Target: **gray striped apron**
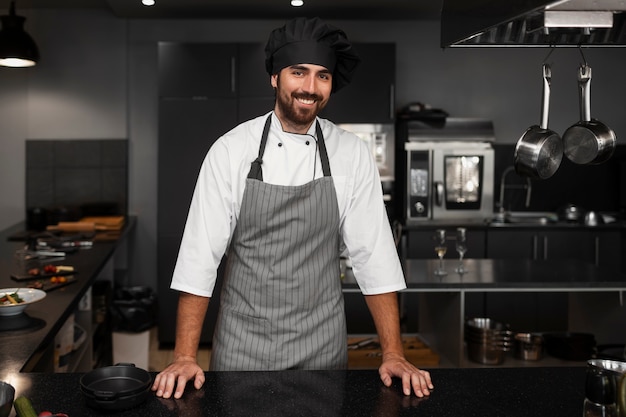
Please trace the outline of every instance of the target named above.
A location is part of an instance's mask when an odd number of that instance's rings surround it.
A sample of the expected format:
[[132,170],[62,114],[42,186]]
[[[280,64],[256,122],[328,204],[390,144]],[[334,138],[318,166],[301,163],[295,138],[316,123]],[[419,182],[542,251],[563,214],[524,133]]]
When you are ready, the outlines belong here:
[[267,119],[261,140],[258,157],[252,164],[245,186],[239,219],[229,248],[210,365],[211,370],[339,369],[347,367],[346,327],[339,267],[339,214],[335,188],[330,172],[329,160],[320,126],[316,123],[316,133],[324,177],[299,186],[281,186],[263,182],[261,166],[272,115]]

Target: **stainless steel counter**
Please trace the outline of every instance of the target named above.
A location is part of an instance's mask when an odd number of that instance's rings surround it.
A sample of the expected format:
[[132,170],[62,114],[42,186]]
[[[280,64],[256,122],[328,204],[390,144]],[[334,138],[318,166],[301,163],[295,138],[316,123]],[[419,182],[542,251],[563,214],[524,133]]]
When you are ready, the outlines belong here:
[[[577,260],[553,260],[537,261],[521,259],[464,259],[464,268],[468,271],[462,274],[455,272],[455,268],[459,265],[459,260],[444,259],[443,264],[448,275],[438,276],[433,273],[438,266],[438,261],[433,259],[406,259],[404,266],[408,292],[439,292],[443,290],[474,291],[558,291],[575,292],[582,291],[621,292],[626,291],[626,275],[612,271],[604,271],[589,263]],[[352,271],[348,268],[344,282],[344,292],[356,292],[358,288]]]
[[[567,293],[568,299],[567,307],[568,325],[562,331],[594,333],[599,344],[612,343],[617,329],[625,327],[626,315],[624,296],[626,289],[626,276],[620,273],[602,270],[589,263],[576,260],[537,261],[510,259],[503,260],[485,259],[467,259],[464,264],[468,272],[464,274],[455,273],[454,269],[458,266],[459,260],[444,260],[444,267],[449,273],[443,276],[433,274],[439,262],[435,260],[412,260],[404,261],[407,288],[405,293],[414,295],[409,302],[418,303],[418,332],[425,342],[442,356],[442,363],[460,367],[475,366],[466,359],[464,343],[465,302],[466,294],[473,292],[493,292],[508,293],[531,292],[556,292]],[[359,292],[354,276],[348,269],[344,283],[344,292]]]

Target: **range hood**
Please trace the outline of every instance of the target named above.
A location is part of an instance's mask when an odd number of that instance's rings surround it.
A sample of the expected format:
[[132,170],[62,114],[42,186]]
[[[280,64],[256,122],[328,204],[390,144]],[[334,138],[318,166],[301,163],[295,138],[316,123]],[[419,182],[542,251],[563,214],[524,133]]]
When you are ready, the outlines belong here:
[[443,0],[441,20],[441,47],[448,47],[626,47],[626,0],[562,0],[558,1],[534,0]]

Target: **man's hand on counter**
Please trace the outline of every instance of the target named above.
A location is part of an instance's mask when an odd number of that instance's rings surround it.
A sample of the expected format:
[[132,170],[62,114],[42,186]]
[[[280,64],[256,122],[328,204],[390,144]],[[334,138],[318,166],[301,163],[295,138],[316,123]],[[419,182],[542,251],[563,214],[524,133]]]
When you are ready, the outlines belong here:
[[388,387],[392,384],[392,377],[400,378],[402,382],[402,388],[405,395],[410,395],[412,390],[415,392],[416,396],[420,397],[429,396],[431,391],[434,387],[431,380],[429,371],[420,370],[408,361],[402,355],[390,354],[385,354],[383,357],[383,362],[379,369],[379,375],[384,385]]
[[172,396],[177,399],[181,398],[184,392],[187,382],[193,380],[195,389],[200,389],[205,381],[205,377],[204,372],[197,362],[195,358],[191,357],[178,357],[175,361],[157,375],[152,386],[152,391],[156,391],[156,397],[170,398]]

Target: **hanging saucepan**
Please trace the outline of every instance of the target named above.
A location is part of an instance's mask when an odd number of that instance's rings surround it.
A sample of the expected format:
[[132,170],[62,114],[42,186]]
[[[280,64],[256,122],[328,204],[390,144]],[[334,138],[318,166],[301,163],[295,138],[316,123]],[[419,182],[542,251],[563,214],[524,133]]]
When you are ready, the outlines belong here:
[[609,159],[612,155],[615,149],[616,143],[616,136],[614,131],[599,121],[591,118],[590,101],[591,68],[586,64],[584,64],[579,67],[578,79],[580,98],[580,121],[566,130],[563,136],[564,152],[568,159],[577,164],[599,164]]
[[552,176],[556,172],[560,165],[563,154],[563,146],[561,138],[557,133],[548,128],[551,73],[551,67],[547,64],[543,64],[543,85],[541,115],[541,124],[532,126],[526,131],[518,141],[515,149],[514,160],[515,169],[518,174],[536,179],[546,179]]

